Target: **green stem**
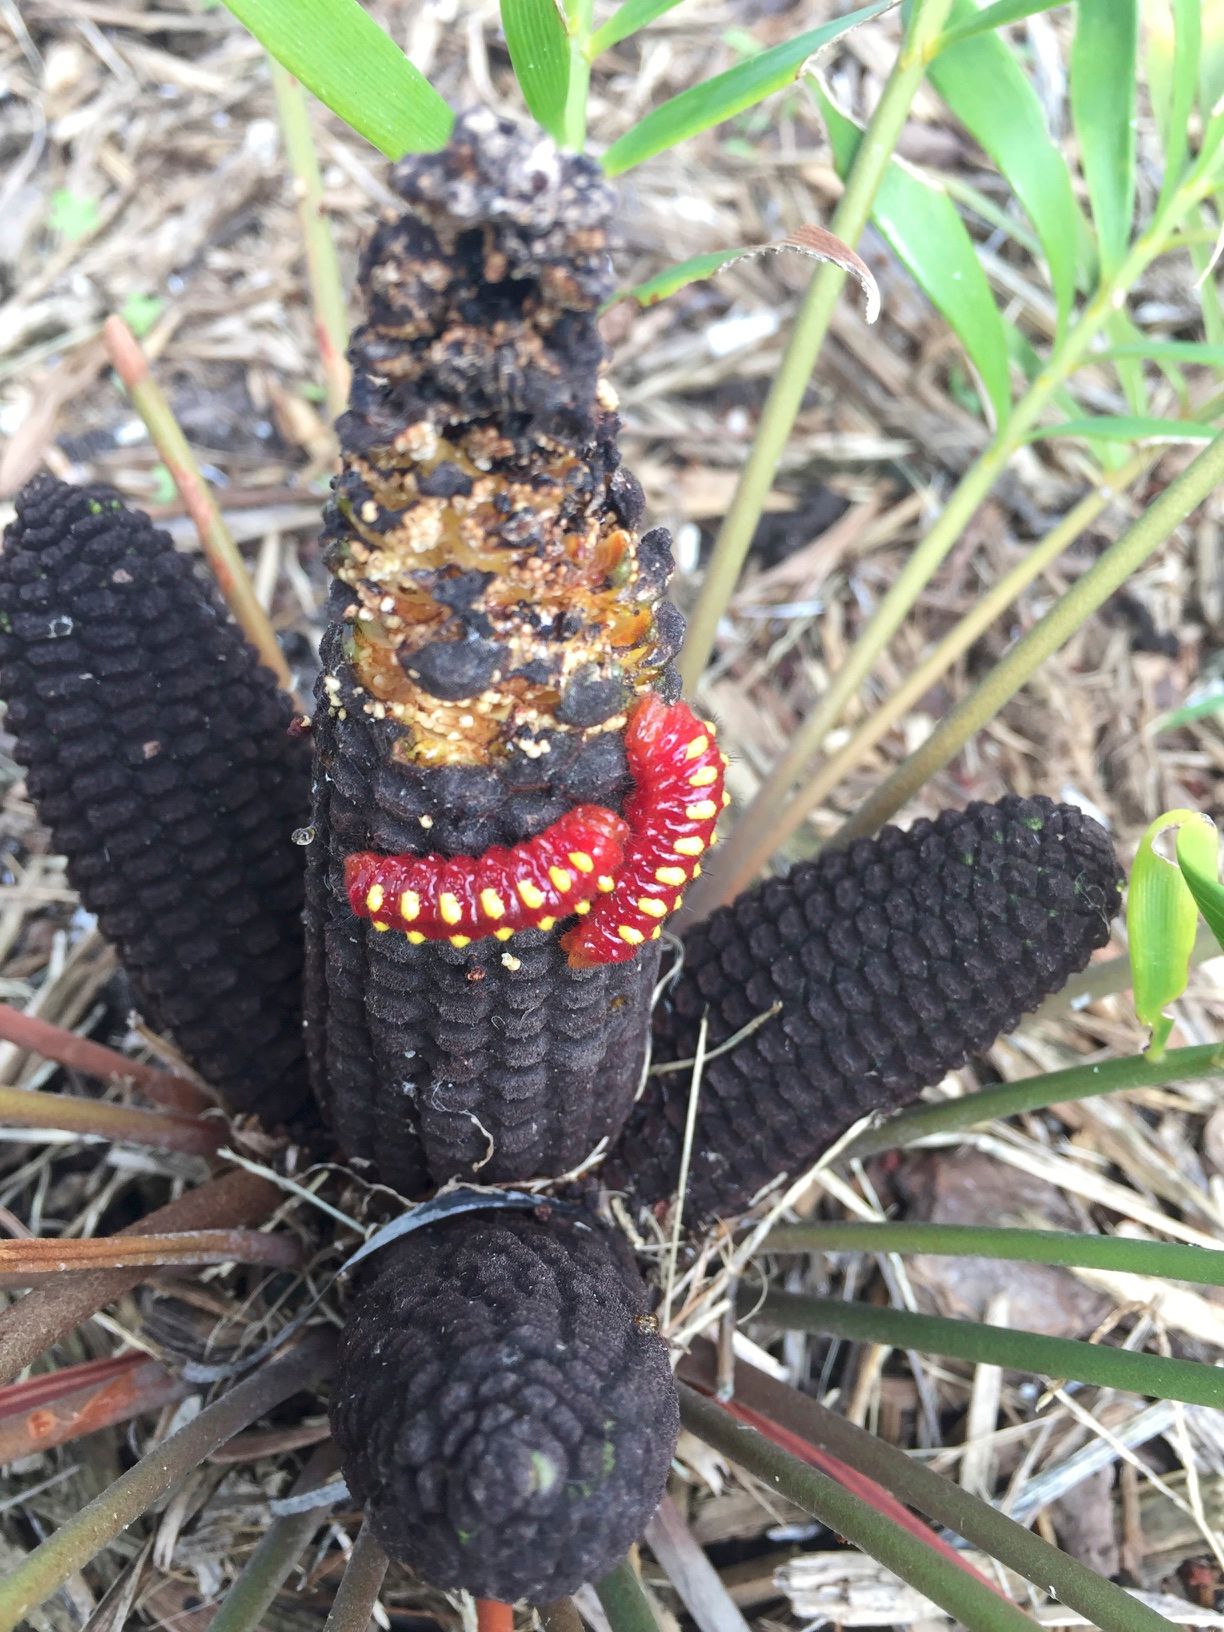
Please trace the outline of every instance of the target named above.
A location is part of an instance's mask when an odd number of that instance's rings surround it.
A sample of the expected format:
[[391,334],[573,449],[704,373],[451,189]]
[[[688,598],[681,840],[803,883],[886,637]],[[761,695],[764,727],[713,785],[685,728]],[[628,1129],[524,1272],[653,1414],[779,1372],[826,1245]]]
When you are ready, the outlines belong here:
[[[733,591],[821,349],[846,273],[830,262],[818,267],[798,312],[786,351],[765,401],[754,440],[716,544],[679,661],[685,691],[692,695],[713,651],[718,622]],[[917,0],[899,53],[846,180],[845,190],[829,224],[831,232],[853,248],[863,231],[925,69],[925,50],[950,13],[952,0]]]
[[993,1507],[881,1439],[833,1414],[814,1400],[740,1361],[735,1368],[735,1399],[870,1478],[928,1518],[939,1523],[1084,1616],[1102,1632],[1172,1632],[1172,1623],[1107,1579],[1034,1534]]
[[[285,1581],[329,1511],[323,1506],[277,1518],[259,1541],[210,1622],[209,1632],[255,1632]],[[329,1441],[315,1450],[292,1489],[297,1495],[316,1488],[333,1474],[339,1462],[336,1447]]]
[[333,239],[325,212],[322,181],[306,97],[298,81],[273,58],[268,58],[287,160],[294,179],[314,317],[315,336],[324,378],[327,408],[333,420],[346,410],[351,372],[346,357],[348,326],[347,306]]
[[592,0],[563,0],[569,38],[569,72],[564,113],[562,146],[577,153],[583,152],[586,144],[587,115],[592,54],[590,50],[593,15]]
[[1119,1091],[1158,1086],[1224,1074],[1224,1044],[1207,1044],[1168,1051],[1159,1063],[1141,1055],[1032,1076],[1017,1082],[992,1086],[962,1098],[909,1107],[877,1127],[868,1128],[843,1151],[842,1158],[862,1158],[905,1146],[934,1134],[959,1132],[993,1119],[1043,1110],[1054,1104],[1075,1102]]
[[27,1556],[0,1581],[0,1632],[12,1632],[30,1609],[45,1601],[70,1575],[79,1570],[158,1500],[177,1488],[207,1456],[278,1404],[317,1381],[331,1369],[335,1340],[329,1331],[308,1334],[295,1348],[237,1385],[138,1462]]
[[389,1564],[388,1557],[370,1530],[368,1520],[363,1524],[351,1552],[325,1625],[324,1632],[367,1632]]
[[1192,1245],[1034,1229],[857,1220],[775,1228],[758,1249],[760,1254],[860,1250],[876,1253],[895,1252],[1095,1268],[1210,1285],[1224,1285],[1224,1252]]
[[993,718],[1038,669],[1169,537],[1224,480],[1224,437],[1221,433],[1142,515],[1011,649],[978,687],[946,716],[917,751],[907,758],[830,841],[841,846],[872,832],[888,820],[937,772],[950,762],[974,733]]
[[596,1584],[596,1592],[613,1632],[659,1632],[658,1624],[649,1602],[634,1570],[626,1559]]
[[974,1632],[1033,1632],[1034,1621],[983,1583],[874,1510],[868,1503],[847,1491],[832,1478],[775,1445],[756,1430],[743,1425],[721,1407],[682,1383],[679,1388],[682,1423],[688,1430],[820,1520],[827,1527],[875,1559]]
[[1105,1388],[1219,1408],[1224,1405],[1224,1373],[1215,1367],[1001,1326],[828,1299],[771,1291],[761,1300],[756,1292],[746,1299],[746,1308],[757,1318],[782,1329],[807,1332],[1002,1367],[1050,1378],[1070,1378]]

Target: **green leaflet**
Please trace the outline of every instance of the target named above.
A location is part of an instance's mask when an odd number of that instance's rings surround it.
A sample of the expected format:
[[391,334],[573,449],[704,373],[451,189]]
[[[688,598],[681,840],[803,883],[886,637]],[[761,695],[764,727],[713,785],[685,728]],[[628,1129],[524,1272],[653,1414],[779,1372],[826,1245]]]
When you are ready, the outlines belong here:
[[563,141],[565,113],[570,74],[570,42],[565,19],[554,0],[501,0],[501,20],[514,72],[528,107],[539,124],[557,141]]
[[[1186,809],[1165,813],[1148,827],[1132,866],[1126,912],[1135,1007],[1139,1020],[1152,1030],[1148,1056],[1157,1060],[1162,1054],[1173,1024],[1163,1011],[1185,991],[1198,916],[1195,900],[1179,866],[1156,850],[1156,840],[1167,830],[1208,823],[1214,847],[1214,829],[1205,817]],[[1192,842],[1190,849],[1197,858],[1200,852]]]
[[1107,275],[1119,264],[1130,241],[1135,195],[1135,112],[1138,17],[1137,0],[1078,0],[1076,30],[1070,60],[1071,105],[1097,234],[1102,275]]

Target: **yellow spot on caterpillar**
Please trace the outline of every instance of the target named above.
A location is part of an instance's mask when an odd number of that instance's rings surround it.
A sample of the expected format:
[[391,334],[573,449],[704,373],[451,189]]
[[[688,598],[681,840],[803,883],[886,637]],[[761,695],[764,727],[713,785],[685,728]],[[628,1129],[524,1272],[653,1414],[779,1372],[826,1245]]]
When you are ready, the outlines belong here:
[[686,818],[692,821],[703,821],[713,819],[717,814],[718,808],[712,800],[704,800],[686,807],[685,812]]
[[597,879],[597,886],[601,893],[611,893],[615,887],[615,880],[609,875],[600,875]]
[[408,941],[412,944],[416,945],[423,944],[426,939],[425,935],[416,931],[406,931]]
[[682,895],[677,895],[674,899],[672,911],[678,911],[681,907],[683,903],[683,899]]
[[388,924],[379,922],[373,922],[373,928],[379,932],[384,932],[388,931],[390,927]]
[[463,915],[461,906],[456,896],[450,892],[442,892],[439,897],[438,910],[443,922],[450,925],[454,925],[461,921]]
[[545,932],[552,930],[555,926],[557,920],[555,916],[547,916],[540,919],[536,927]]
[[731,797],[730,793],[724,790],[722,797],[722,803],[724,809],[731,803]]
[[656,869],[654,876],[656,881],[666,886],[680,888],[686,883],[688,875],[683,868],[675,866],[665,866]]
[[591,903],[588,901],[580,901],[574,905],[574,910],[577,915],[584,916],[591,911]]
[[545,904],[545,897],[542,891],[530,880],[521,880],[516,882],[516,888],[524,904],[531,910],[537,910]]
[[690,760],[696,759],[709,748],[709,738],[704,735],[700,735],[690,740],[685,752],[685,757]]
[[509,928],[500,928],[494,932],[494,937],[500,941],[504,941],[510,939],[514,932]]
[[661,918],[667,916],[668,909],[665,902],[657,899],[643,896],[638,898],[637,905],[640,911],[650,917]]
[[419,916],[421,908],[420,896],[416,891],[408,890],[401,896],[400,909],[402,917],[407,921],[412,922]]
[[695,863],[692,870],[692,878],[695,879],[701,876],[702,872],[702,868],[700,863]]
[[518,971],[521,967],[521,960],[508,953],[503,953],[500,960],[503,967],[512,972]]
[[451,945],[457,948],[462,948],[471,944],[471,937],[459,934],[449,937]]
[[705,842],[698,836],[692,835],[677,839],[673,845],[673,851],[678,854],[688,856],[698,856],[705,850]]
[[589,854],[579,851],[568,852],[568,859],[571,863],[580,873],[589,874],[594,870],[594,860]]
[[649,938],[653,941],[659,939],[661,935],[661,926],[657,926],[652,930]]
[[707,765],[700,768],[689,777],[690,786],[703,787],[709,786],[718,780],[719,773],[716,767],[712,765]]
[[645,939],[643,932],[629,925],[619,925],[617,929],[618,936],[629,945],[641,945]]
[[717,728],[713,722],[709,720],[705,720],[704,723],[706,730],[712,735],[717,735]]
[[505,904],[500,896],[491,888],[485,888],[480,893],[479,901],[482,909],[486,916],[492,919],[501,919],[505,914]]
[[565,870],[554,865],[549,867],[549,876],[552,882],[559,892],[563,893],[567,892],[572,888],[573,876]]
[[720,752],[719,757],[724,768],[729,768],[730,761],[726,754]]
[[382,907],[385,899],[383,887],[376,883],[368,891],[365,903],[368,911],[372,913],[378,912]]

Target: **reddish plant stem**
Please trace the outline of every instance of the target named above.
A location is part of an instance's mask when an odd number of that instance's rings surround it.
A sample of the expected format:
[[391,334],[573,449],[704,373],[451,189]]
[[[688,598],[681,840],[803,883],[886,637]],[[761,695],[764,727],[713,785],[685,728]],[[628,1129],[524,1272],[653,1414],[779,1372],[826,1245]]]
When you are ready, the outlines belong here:
[[328,1373],[334,1361],[334,1334],[317,1330],[308,1334],[297,1346],[234,1387],[142,1459],[58,1529],[0,1582],[0,1632],[11,1632],[32,1607],[45,1601],[68,1576],[82,1567],[163,1496],[179,1486],[210,1452],[268,1411]]
[[86,1367],[70,1367],[38,1382],[59,1381],[59,1394],[21,1412],[0,1401],[0,1464],[47,1450],[103,1428],[178,1402],[189,1392],[190,1385],[139,1353],[121,1357],[125,1369],[104,1380],[69,1386],[73,1375],[90,1369]]
[[[0,1383],[11,1381],[21,1370],[64,1335],[133,1288],[152,1273],[153,1265],[135,1269],[90,1270],[32,1291],[0,1313]],[[240,1169],[209,1181],[119,1233],[123,1236],[140,1236],[184,1230],[252,1227],[265,1221],[283,1199],[283,1191],[272,1182]]]
[[209,1109],[215,1102],[212,1096],[189,1080],[125,1056],[105,1046],[81,1037],[37,1017],[25,1014],[9,1005],[0,1004],[0,1040],[37,1054],[43,1058],[112,1084],[131,1083],[145,1097],[166,1109],[190,1115]]
[[476,1599],[477,1632],[513,1632],[514,1618],[512,1605],[495,1600],[485,1599]]
[[144,1146],[151,1149],[207,1156],[215,1155],[226,1135],[224,1125],[164,1111],[152,1111],[69,1095],[33,1092],[0,1085],[0,1126],[53,1130]]
[[302,1261],[301,1246],[295,1236],[246,1230],[204,1230],[142,1237],[107,1237],[83,1240],[36,1239],[0,1242],[0,1289],[23,1288],[44,1275],[80,1272],[93,1269],[152,1269],[171,1266],[240,1263],[265,1264],[283,1268],[297,1267]]
[[139,1352],[132,1352],[76,1364],[0,1387],[0,1423],[8,1417],[59,1399],[66,1393],[89,1386],[97,1386],[134,1368],[145,1358]]

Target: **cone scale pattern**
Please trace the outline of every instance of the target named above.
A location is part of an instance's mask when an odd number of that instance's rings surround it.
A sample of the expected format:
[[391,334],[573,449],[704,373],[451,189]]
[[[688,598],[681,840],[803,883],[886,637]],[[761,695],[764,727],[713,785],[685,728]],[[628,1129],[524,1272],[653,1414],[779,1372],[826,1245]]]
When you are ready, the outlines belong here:
[[[703,1015],[708,1015],[707,1053],[779,1004],[780,1012],[704,1065],[685,1208],[690,1223],[742,1210],[757,1192],[784,1174],[798,1175],[863,1114],[898,1107],[991,1043],[1066,981],[1108,937],[1122,882],[1109,838],[1101,827],[1074,807],[1015,797],[885,831],[750,890],[689,932],[681,978],[655,1016],[653,1063],[693,1059]],[[690,1073],[679,1071],[652,1077],[605,1169],[607,1180],[654,1204],[675,1194],[690,1087]]]
[[666,1349],[626,1244],[602,1227],[560,1213],[547,1221],[503,1210],[429,1226],[382,1250],[370,1280],[354,1302],[343,1335],[330,1415],[345,1477],[385,1550],[436,1586],[507,1601],[549,1602],[608,1572],[642,1534],[661,1496],[678,1431],[678,1407]]
[[356,916],[345,894],[344,861],[361,853],[462,858],[526,841],[584,802],[620,810],[629,790],[623,736],[629,708],[648,691],[672,700],[681,620],[663,597],[672,561],[666,532],[639,533],[641,488],[618,462],[614,401],[604,381],[595,312],[612,289],[606,234],[614,200],[591,161],[560,155],[546,138],[479,113],[460,120],[447,151],[403,160],[392,177],[406,210],[383,221],[360,272],[369,320],[354,336],[352,405],[339,424],[343,457],[326,533],[333,582],[316,719],[315,837],[308,853],[308,1042],[315,1082],[343,1149],[407,1196],[457,1175],[493,1182],[567,1172],[621,1125],[639,1083],[658,948],[647,943],[631,961],[576,971],[558,943],[567,920],[512,936],[421,941]]
[[69,878],[119,954],[147,1020],[170,1033],[189,1061],[234,1109],[257,1113],[267,1126],[313,1120],[302,1041],[302,861],[290,838],[308,807],[308,754],[290,734],[292,705],[171,539],[105,489],[76,489],[41,475],[21,493],[0,561],[0,685],[32,797],[68,865]]

